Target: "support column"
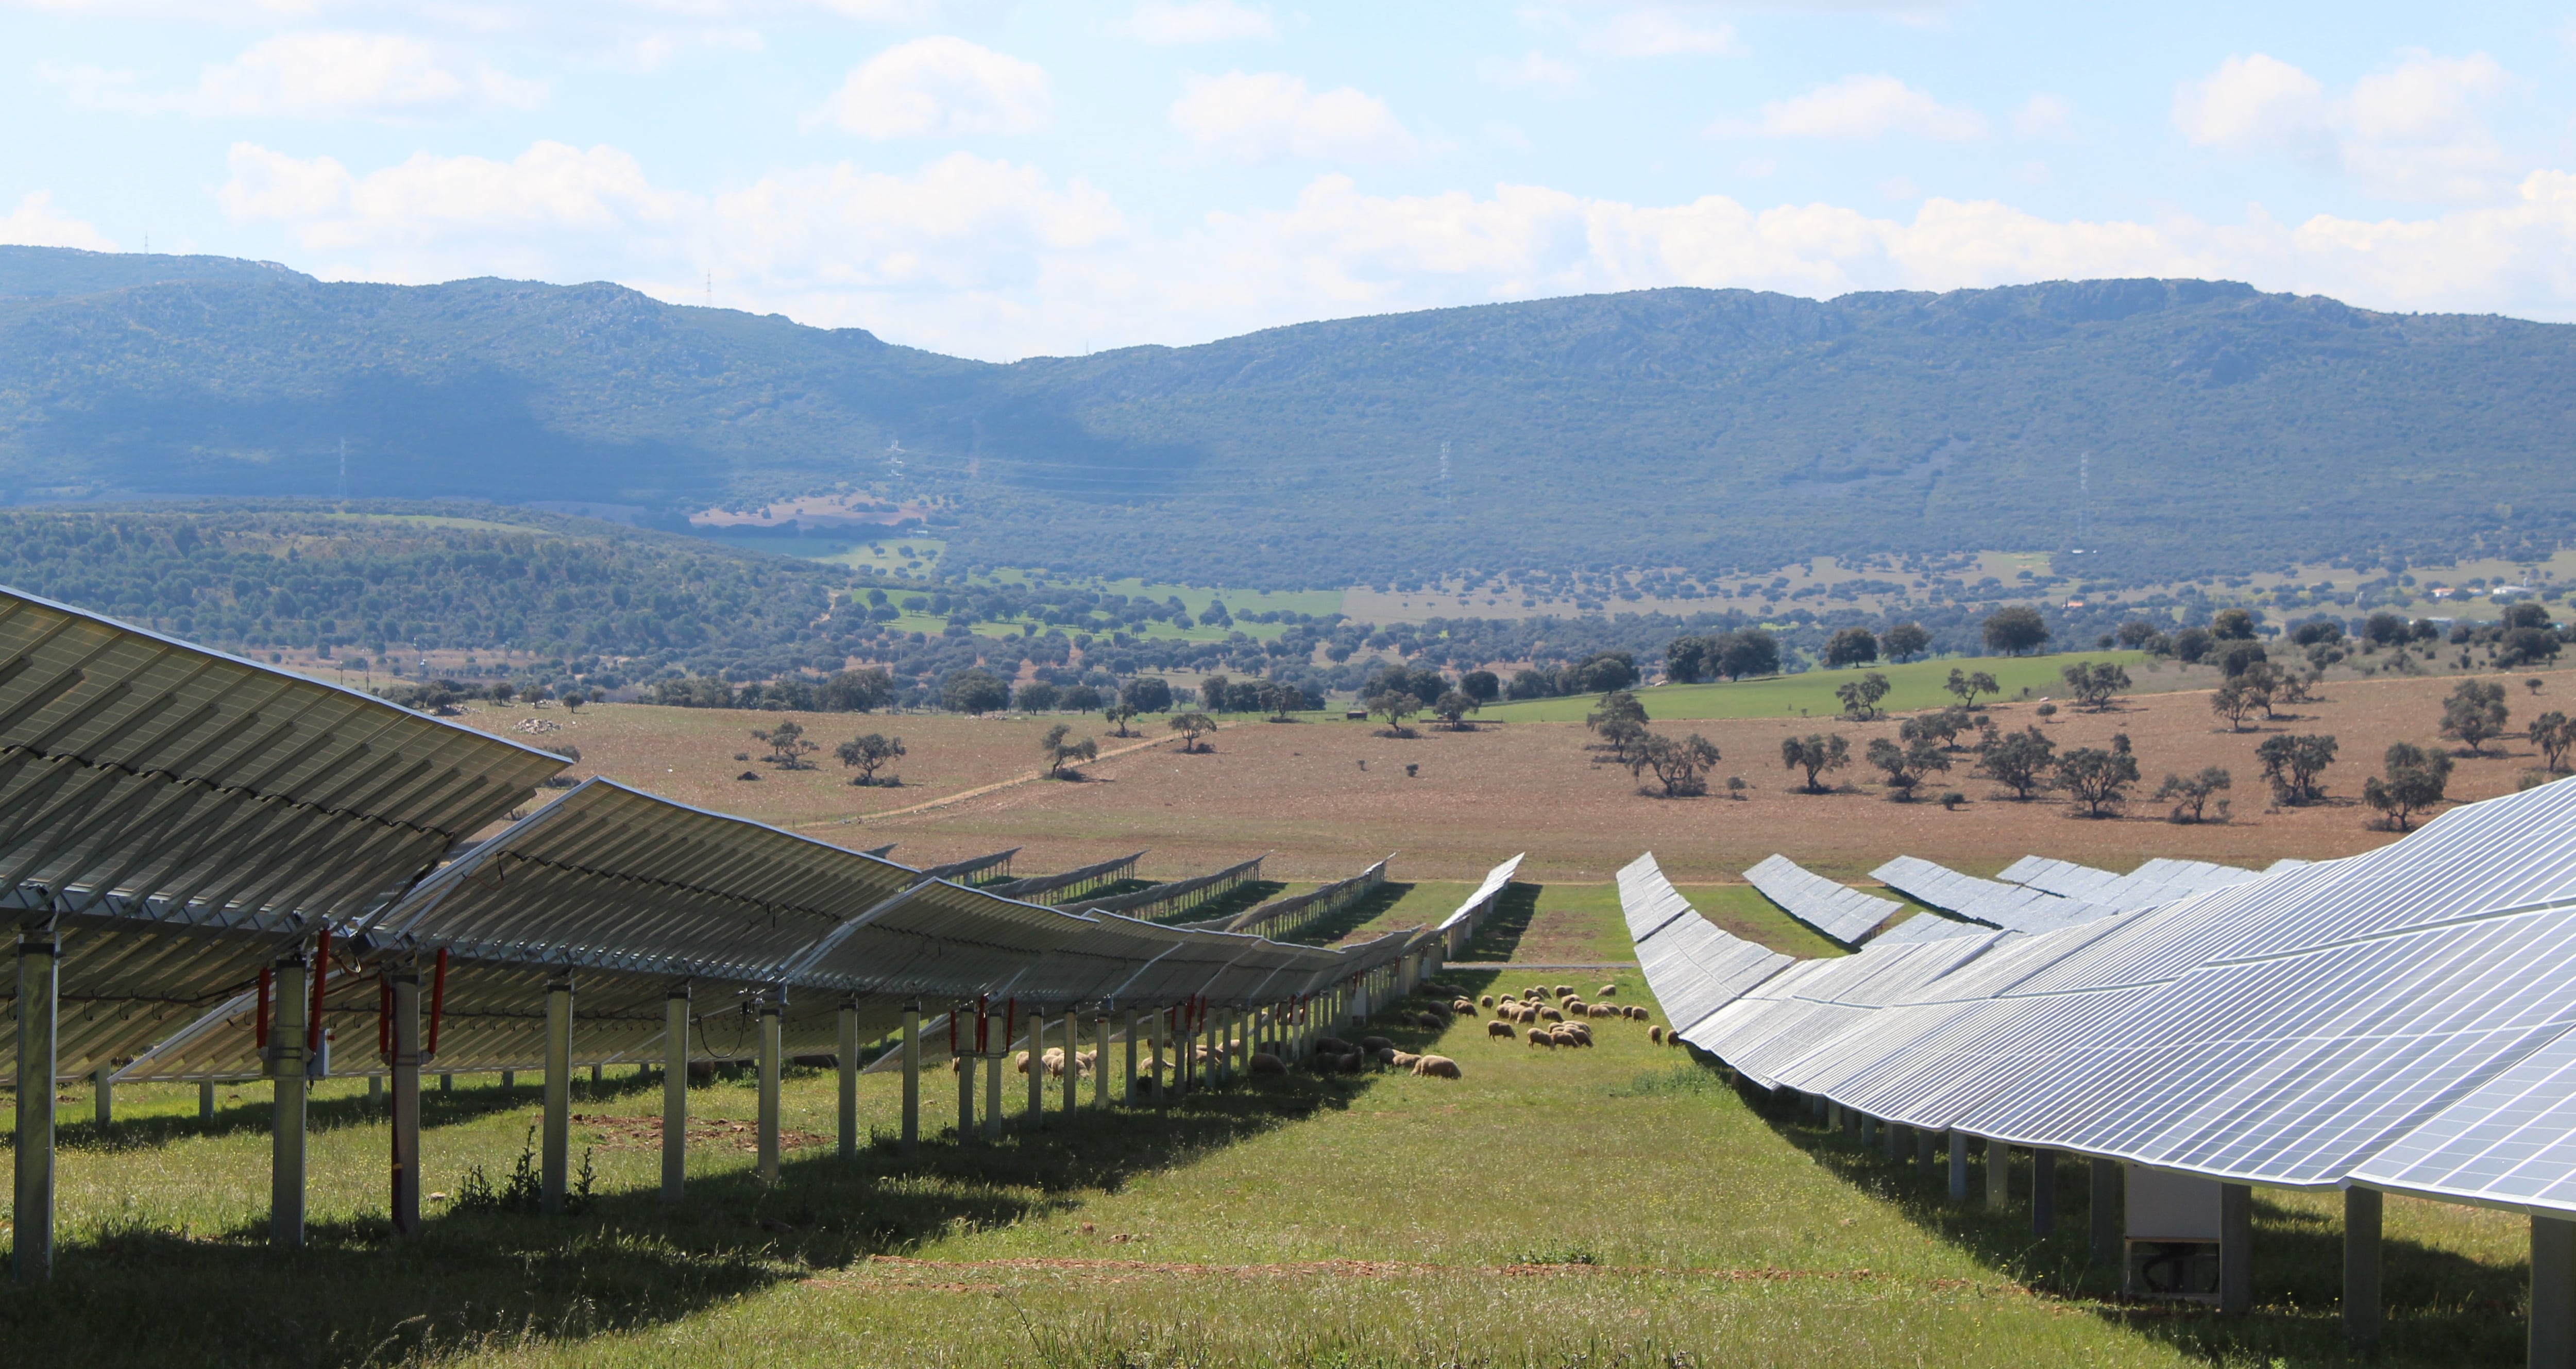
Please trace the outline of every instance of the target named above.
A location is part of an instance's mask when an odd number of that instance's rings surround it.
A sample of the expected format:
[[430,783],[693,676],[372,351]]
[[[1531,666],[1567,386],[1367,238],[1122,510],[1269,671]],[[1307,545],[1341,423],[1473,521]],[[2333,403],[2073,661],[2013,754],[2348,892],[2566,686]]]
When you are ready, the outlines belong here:
[[1969,1191],[1968,1160],[1969,1137],[1964,1133],[1954,1130],[1949,1133],[1949,1156],[1948,1190],[1950,1200],[1954,1202],[1966,1202]]
[[2223,1314],[2243,1314],[2251,1309],[2251,1187],[2243,1184],[2221,1184],[2220,1192],[2220,1309]]
[[1991,1211],[2002,1211],[2008,1207],[2010,1190],[2011,1147],[1998,1139],[1988,1138],[1986,1144],[1985,1205]]
[[839,1007],[837,1052],[839,1152],[843,1161],[856,1159],[858,1018],[855,1001],[845,998]]
[[1166,1101],[1164,1067],[1166,1027],[1171,1009],[1156,1009],[1150,1017],[1150,1049],[1149,1074],[1152,1101],[1159,1105]]
[[906,1153],[912,1153],[918,1148],[920,1088],[920,1003],[915,999],[906,1003],[903,1013],[901,1148]]
[[1093,1079],[1093,1107],[1095,1111],[1106,1111],[1111,1100],[1110,1077],[1111,1043],[1110,1019],[1104,1008],[1096,1011],[1094,1021],[1095,1057]]
[[2119,1269],[2124,1259],[2124,1231],[2120,1208],[2125,1181],[2120,1162],[2106,1157],[2092,1157],[2088,1163],[2089,1185],[2088,1219],[2090,1230],[2090,1262],[2097,1267]]
[[663,1118],[661,1145],[661,1202],[672,1204],[680,1202],[684,1193],[691,1014],[690,990],[684,983],[668,989],[665,1002],[665,1044]]
[[782,991],[773,989],[763,993],[759,1003],[759,1062],[757,1134],[757,1177],[764,1186],[776,1186],[780,1177],[780,1090],[783,1048]]
[[560,1214],[565,1208],[568,1183],[569,1110],[571,1082],[572,986],[568,975],[551,976],[545,989],[546,1029],[542,1143],[541,1211]]
[[1078,1015],[1069,1005],[1061,1018],[1061,1029],[1064,1045],[1064,1070],[1061,1088],[1061,1108],[1068,1118],[1075,1114],[1080,1073],[1077,1057],[1079,1044]]
[[1939,1168],[1936,1152],[1937,1134],[1929,1130],[1917,1128],[1915,1134],[1918,1166],[1926,1180],[1936,1178]]
[[1865,1150],[1876,1144],[1878,1122],[1873,1116],[1862,1114],[1859,1121],[1859,1144]]
[[1123,1105],[1132,1109],[1138,1104],[1138,1052],[1137,1033],[1139,1026],[1139,1016],[1135,1009],[1127,1008],[1123,1017],[1124,1039],[1124,1078]]
[[306,1144],[307,968],[300,952],[277,966],[273,975],[274,997],[271,1026],[269,1070],[273,1089],[271,1243],[282,1248],[301,1248],[304,1239]]
[[1825,1121],[1828,1134],[1838,1135],[1844,1130],[1844,1115],[1839,1103],[1827,1102],[1825,1106]]
[[2032,1150],[2033,1172],[2031,1210],[2032,1231],[2035,1236],[2045,1237],[2054,1234],[2057,1152],[2044,1146]]
[[974,1112],[974,1094],[977,1064],[981,1057],[976,1050],[972,1030],[963,1024],[961,1012],[955,1015],[961,1028],[958,1033],[958,1048],[952,1057],[957,1079],[957,1117],[956,1134],[960,1145],[974,1144],[977,1139]]
[[1902,1132],[1906,1129],[1892,1122],[1882,1124],[1882,1141],[1884,1157],[1886,1161],[1892,1164],[1899,1162],[1902,1155]]
[[49,928],[43,931],[20,931],[16,972],[16,1126],[15,1141],[13,1275],[20,1282],[40,1282],[51,1278],[55,1208],[55,1075],[57,1055],[59,940]]
[[[986,1062],[986,1091],[983,1131],[987,1143],[999,1144],[1003,1136],[1004,1125],[1003,1104],[1003,1061],[1008,1058],[1010,1043],[1002,1038],[1007,1032],[993,1032],[991,1036],[993,1050]],[[987,1031],[992,1026],[987,1016]]]
[[2535,1215],[2531,1218],[2530,1257],[2531,1281],[2527,1360],[2532,1369],[2565,1369],[2576,1364],[2576,1221]]
[[506,1093],[515,1090],[515,1071],[506,1069],[499,1072],[499,1087]]
[[1046,1076],[1042,1059],[1045,1042],[1045,1020],[1042,1011],[1033,1010],[1029,1018],[1028,1050],[1030,1059],[1027,1075],[1027,1123],[1033,1130],[1042,1128],[1045,1114],[1044,1083]]
[[94,1094],[94,1123],[101,1133],[111,1129],[114,1123],[113,1110],[113,1078],[114,1066],[111,1060],[101,1059],[95,1067],[93,1080]]
[[198,1086],[198,1117],[200,1121],[213,1121],[215,1114],[215,1084],[211,1081],[201,1081]]
[[390,1221],[396,1236],[416,1235],[420,1226],[421,1165],[420,1138],[420,1082],[421,1050],[419,1007],[420,975],[415,967],[390,973],[392,1020],[389,1031],[392,1044],[390,1126]]
[[2383,1194],[2378,1190],[2355,1185],[2344,1190],[2344,1266],[2342,1317],[2345,1333],[2355,1343],[2366,1346],[2376,1342],[2383,1324],[2382,1243]]

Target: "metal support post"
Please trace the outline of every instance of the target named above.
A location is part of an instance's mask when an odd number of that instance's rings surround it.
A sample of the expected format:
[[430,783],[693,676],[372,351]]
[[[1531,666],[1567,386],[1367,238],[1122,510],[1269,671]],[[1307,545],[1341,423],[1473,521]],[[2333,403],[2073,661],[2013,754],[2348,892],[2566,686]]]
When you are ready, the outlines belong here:
[[846,997],[839,1007],[836,1061],[838,1080],[838,1119],[840,1157],[845,1161],[856,1159],[858,1022],[856,1003]]
[[1865,1150],[1876,1144],[1878,1121],[1870,1115],[1862,1114],[1859,1121],[1859,1144]]
[[541,1189],[541,1211],[560,1214],[565,1208],[569,1174],[568,1161],[571,1080],[572,986],[568,975],[551,976],[545,990],[546,1026]]
[[306,966],[300,953],[276,967],[273,977],[275,993],[271,1024],[269,1071],[273,1086],[271,1243],[284,1248],[300,1248],[304,1241],[307,1035]]
[[2355,1185],[2344,1190],[2344,1269],[2342,1319],[2347,1337],[2365,1347],[2377,1341],[2383,1323],[2382,1246],[2383,1194],[2378,1190]]
[[980,1058],[974,1049],[971,1031],[960,1031],[957,1049],[952,1058],[957,1080],[957,1116],[956,1133],[959,1145],[973,1144],[977,1138],[974,1113],[975,1084],[977,1063]]
[[1170,1009],[1157,1009],[1150,1017],[1150,1049],[1149,1072],[1152,1101],[1160,1105],[1167,1100],[1164,1075],[1166,1030]]
[[421,1186],[420,1109],[421,1027],[419,1013],[420,975],[415,967],[390,973],[392,1018],[390,1036],[392,1042],[390,1128],[390,1219],[397,1236],[415,1235],[419,1231]]
[[1009,1053],[1009,1041],[1002,1039],[1004,1032],[992,1032],[992,1052],[986,1063],[986,1092],[983,1131],[986,1142],[998,1144],[1002,1140],[1004,1126],[1003,1105],[1003,1063]]
[[1829,1133],[1838,1135],[1844,1128],[1844,1115],[1839,1103],[1826,1102],[1825,1111],[1826,1128]]
[[1969,1139],[1965,1133],[1954,1130],[1949,1133],[1949,1164],[1948,1185],[1949,1199],[1954,1202],[1966,1202],[1969,1192],[1968,1153]]
[[2092,1157],[2088,1164],[2090,1184],[2088,1211],[2091,1263],[2097,1266],[2118,1269],[2124,1261],[2124,1231],[2120,1207],[2125,1182],[2120,1161],[2104,1157]]
[[19,937],[16,984],[15,1139],[13,1275],[23,1283],[50,1279],[54,1244],[56,1080],[60,945],[56,933],[23,929]]
[[1042,1059],[1045,1042],[1045,1019],[1042,1012],[1033,1010],[1029,1018],[1028,1052],[1029,1058],[1026,1081],[1027,1095],[1027,1122],[1031,1129],[1042,1129],[1044,1121],[1044,1082],[1046,1075]]
[[1138,1102],[1138,1050],[1137,1035],[1139,1020],[1137,1010],[1130,1008],[1125,1010],[1123,1019],[1124,1037],[1124,1080],[1123,1105],[1132,1109]]
[[903,1013],[902,1100],[901,1147],[906,1154],[915,1151],[918,1145],[920,1089],[920,1006],[917,999],[906,1003]]
[[2243,1184],[2221,1184],[2220,1192],[2220,1309],[2223,1314],[2243,1314],[2251,1309],[2251,1187]]
[[2011,1148],[1999,1139],[1989,1138],[1986,1143],[1985,1204],[1990,1211],[2001,1211],[2008,1207],[2010,1188]]
[[2035,1236],[2045,1237],[2053,1234],[2055,1224],[2056,1150],[2039,1146],[2032,1151],[2033,1167],[2031,1214],[2032,1231]]
[[686,1164],[687,1093],[689,1078],[689,1042],[692,1014],[689,988],[684,984],[671,987],[665,999],[665,1054],[663,1090],[661,1201],[676,1204],[683,1198]]
[[780,1177],[780,1091],[783,1049],[782,992],[774,989],[764,992],[759,1003],[759,1061],[757,1137],[757,1177],[764,1186],[776,1186]]
[[2530,1218],[2530,1309],[2527,1333],[2527,1363],[2534,1369],[2567,1369],[2576,1363],[2576,1221],[2535,1215]]
[[215,1084],[211,1081],[201,1081],[198,1086],[198,1116],[200,1121],[213,1121],[215,1114]]
[[1096,1011],[1094,1022],[1095,1056],[1093,1078],[1093,1106],[1095,1111],[1105,1111],[1111,1099],[1110,1078],[1111,1040],[1110,1019],[1105,1010]]
[[113,1108],[113,1078],[114,1066],[111,1060],[101,1059],[94,1068],[94,1123],[103,1132],[111,1129],[114,1123]]
[[1064,1069],[1061,1086],[1061,1108],[1067,1117],[1073,1116],[1077,1106],[1077,1092],[1080,1073],[1077,1057],[1079,1040],[1078,1015],[1069,1005],[1061,1020],[1064,1056]]
[[1935,1178],[1938,1173],[1938,1162],[1936,1158],[1936,1148],[1937,1134],[1931,1130],[1916,1128],[1915,1133],[1918,1166],[1926,1180]]
[[505,1093],[515,1090],[515,1070],[501,1070],[499,1076],[499,1086]]
[[1882,1123],[1881,1132],[1884,1157],[1887,1162],[1894,1164],[1900,1161],[1902,1154],[1902,1132],[1906,1129],[1892,1122]]

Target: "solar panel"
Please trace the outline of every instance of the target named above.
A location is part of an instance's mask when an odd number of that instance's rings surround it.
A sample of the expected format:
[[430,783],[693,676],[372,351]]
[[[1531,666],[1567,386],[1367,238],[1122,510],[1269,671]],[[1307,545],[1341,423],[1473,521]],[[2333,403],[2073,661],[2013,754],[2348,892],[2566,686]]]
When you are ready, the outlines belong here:
[[1782,855],[1775,854],[1744,872],[1748,883],[1794,919],[1845,945],[1858,945],[1889,920],[1905,911],[1903,903],[1861,892],[1812,873]]

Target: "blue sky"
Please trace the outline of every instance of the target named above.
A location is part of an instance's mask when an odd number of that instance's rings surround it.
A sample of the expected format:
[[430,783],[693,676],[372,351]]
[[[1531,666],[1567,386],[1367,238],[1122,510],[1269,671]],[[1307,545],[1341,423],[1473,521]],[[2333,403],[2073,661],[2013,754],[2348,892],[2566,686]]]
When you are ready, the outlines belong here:
[[269,0],[0,0],[0,241],[265,257],[329,278],[421,282],[479,275],[621,282],[667,300],[765,311],[995,360],[1151,342],[1186,343],[1306,319],[1672,284],[1816,295],[2110,275],[2216,275],[2383,308],[2576,316],[2576,10],[2521,6],[1614,3],[1292,5],[1229,0],[1022,5],[989,0]]

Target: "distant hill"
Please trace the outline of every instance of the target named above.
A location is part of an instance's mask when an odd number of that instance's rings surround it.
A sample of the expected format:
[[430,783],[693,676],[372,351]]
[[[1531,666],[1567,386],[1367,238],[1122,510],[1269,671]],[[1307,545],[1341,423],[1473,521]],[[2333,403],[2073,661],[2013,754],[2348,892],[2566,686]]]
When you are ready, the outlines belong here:
[[690,509],[854,486],[926,500],[950,520],[951,565],[1014,565],[1268,587],[1404,582],[1455,570],[1506,572],[1621,565],[1752,571],[1811,556],[2087,546],[2110,574],[2201,574],[2311,560],[2433,556],[2551,546],[2576,531],[2576,327],[2485,317],[2382,314],[2220,282],[2129,280],[1810,300],[1744,291],[1658,290],[1297,325],[1209,344],[986,365],[739,312],[664,305],[622,288],[474,280],[424,287],[328,284],[266,264],[0,248],[0,497],[16,502],[174,495],[330,496],[346,442],[349,494],[640,505],[667,526]]

